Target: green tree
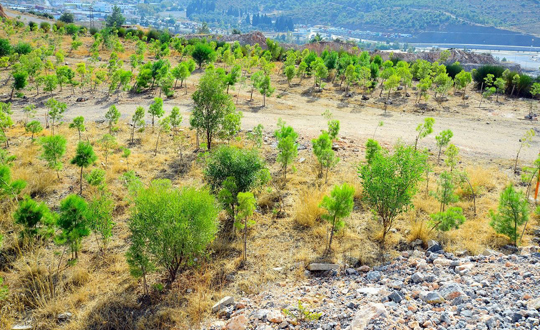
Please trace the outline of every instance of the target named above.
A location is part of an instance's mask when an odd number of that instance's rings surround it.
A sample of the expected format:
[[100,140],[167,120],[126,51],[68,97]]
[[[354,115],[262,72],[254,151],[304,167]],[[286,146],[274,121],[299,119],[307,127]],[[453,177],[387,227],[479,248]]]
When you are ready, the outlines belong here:
[[288,86],[291,87],[291,82],[294,77],[295,77],[297,72],[295,67],[294,65],[290,65],[286,67],[284,71],[288,82]]
[[432,195],[439,201],[440,205],[440,212],[444,212],[448,204],[457,202],[459,199],[458,195],[455,194],[455,179],[452,172],[445,171],[440,174],[438,182],[439,184],[437,189]]
[[443,130],[440,134],[435,137],[436,141],[436,144],[439,150],[438,151],[437,163],[439,163],[441,154],[442,152],[442,148],[446,147],[449,143],[452,137],[453,137],[453,133],[451,130],[447,129],[448,130]]
[[424,119],[424,123],[418,125],[416,129],[418,133],[415,139],[415,143],[414,148],[416,151],[417,149],[418,142],[422,139],[426,137],[433,132],[433,126],[435,122],[436,121],[432,118],[429,117]]
[[391,91],[399,86],[401,79],[397,74],[392,74],[384,83],[384,89],[388,90],[387,99],[386,97],[385,106],[385,111],[386,113],[388,103],[389,101]]
[[122,15],[121,10],[118,6],[114,5],[112,9],[112,14],[109,16],[108,14],[105,18],[107,28],[119,28],[123,25],[125,21],[125,17]]
[[228,95],[229,93],[229,88],[232,86],[234,90],[234,85],[237,83],[240,78],[242,71],[242,69],[240,65],[235,65],[231,70],[224,78],[224,82],[226,86],[226,91]]
[[523,193],[516,190],[513,185],[508,185],[502,193],[501,192],[497,213],[490,211],[491,220],[490,225],[494,228],[497,233],[502,234],[510,238],[515,247],[518,243],[518,228],[529,220],[529,204],[527,198]]
[[63,199],[60,204],[60,211],[57,222],[57,226],[63,231],[55,239],[56,243],[60,245],[68,245],[72,254],[72,259],[78,259],[78,251],[80,251],[82,239],[90,234],[89,223],[87,216],[88,206],[86,201],[82,197],[72,194]]
[[88,203],[88,208],[87,217],[90,229],[93,231],[96,236],[96,240],[102,252],[105,252],[108,244],[113,234],[112,230],[113,230],[115,224],[113,221],[113,213],[115,206],[115,204],[111,194],[103,184],[94,195]]
[[62,158],[66,152],[66,148],[67,142],[66,138],[60,135],[53,135],[51,136],[41,137],[40,142],[42,147],[42,151],[41,158],[47,162],[49,168],[55,170],[57,174],[57,178],[60,179],[59,175],[59,171],[63,168]]
[[248,228],[254,225],[256,221],[248,218],[252,217],[254,212],[256,208],[256,200],[251,192],[239,192],[237,197],[238,203],[238,212],[237,212],[235,225],[238,229],[243,231],[243,241],[244,245],[243,258],[244,266],[247,261],[247,236]]
[[470,72],[467,72],[463,70],[461,72],[456,75],[454,79],[454,83],[455,87],[459,90],[462,90],[462,98],[463,102],[465,102],[466,90],[467,86],[472,82],[472,76]]
[[32,118],[34,118],[37,112],[36,110],[36,106],[34,104],[30,104],[26,106],[22,110],[25,115],[25,124]]
[[353,209],[354,205],[354,194],[355,192],[353,187],[347,184],[334,186],[330,196],[325,196],[320,205],[327,213],[322,216],[323,219],[330,223],[331,227],[330,231],[330,235],[327,248],[327,252],[330,252],[333,239],[334,233],[344,227],[345,223],[343,219],[349,216]]
[[229,215],[228,221],[223,225],[223,232],[229,235],[232,231],[237,212],[238,200],[238,193],[250,191],[258,188],[267,183],[269,179],[269,174],[264,161],[255,149],[245,150],[230,146],[221,146],[213,151],[207,159],[204,174],[205,179],[211,187],[212,191],[216,192],[220,201]]
[[74,15],[71,13],[67,12],[63,12],[61,16],[60,16],[58,20],[67,24],[72,23],[74,23]]
[[71,164],[75,165],[80,167],[80,190],[79,195],[82,195],[83,179],[83,168],[89,167],[91,165],[98,159],[93,149],[92,145],[88,142],[79,142],[76,151],[75,157],[71,160]]
[[208,69],[200,80],[198,89],[192,95],[195,105],[190,120],[191,127],[204,132],[206,136],[207,146],[211,150],[213,138],[222,130],[224,121],[227,115],[235,111],[235,107],[229,95],[225,93],[225,86],[220,77],[219,73],[212,69]]
[[335,153],[332,148],[332,141],[329,136],[328,132],[324,132],[316,139],[312,139],[313,151],[319,163],[320,167],[319,173],[319,177],[323,177],[323,170],[326,170],[325,177],[325,183],[327,183],[328,177],[328,173],[330,168],[335,166],[339,161],[339,157],[336,157]]
[[459,149],[453,144],[449,144],[445,152],[446,157],[445,161],[446,165],[450,167],[450,172],[452,172],[455,167],[458,163],[459,159]]
[[148,113],[152,116],[152,128],[154,128],[154,125],[155,117],[160,118],[165,114],[164,110],[163,109],[163,99],[158,97],[154,98],[154,101],[149,107]]
[[60,102],[53,98],[50,98],[45,104],[48,109],[46,115],[46,125],[48,128],[49,119],[52,132],[52,135],[54,135],[54,129],[57,124],[60,124],[67,107],[66,103]]
[[15,90],[20,91],[24,89],[28,84],[28,73],[25,71],[14,71],[13,74],[13,81],[11,94],[10,99],[12,99]]
[[145,111],[143,107],[139,106],[138,105],[135,112],[132,117],[131,130],[131,143],[134,143],[134,140],[135,130],[140,127],[140,128],[144,127],[145,123],[144,119],[145,115]]
[[411,146],[407,146],[398,144],[393,153],[384,150],[374,153],[369,163],[360,166],[359,173],[362,182],[364,198],[381,221],[382,226],[381,249],[384,247],[386,237],[392,228],[395,218],[400,214],[405,212],[412,207],[412,199],[417,191],[417,185],[421,180],[427,164],[427,154],[417,151]]
[[109,130],[109,134],[112,134],[115,129],[115,127],[114,127],[118,122],[121,116],[121,114],[115,105],[112,105],[107,112],[106,111],[105,117],[108,123]]
[[183,118],[181,114],[180,115],[180,110],[176,105],[171,111],[171,113],[169,117],[170,121],[170,125],[172,129],[173,133],[173,137],[175,135],[183,120]]
[[298,148],[297,141],[298,135],[291,126],[286,126],[286,123],[280,120],[278,122],[278,130],[275,131],[275,135],[278,143],[277,147],[279,152],[278,154],[277,161],[281,164],[284,177],[285,182],[286,180],[287,170],[289,165],[293,163],[298,154]]
[[72,123],[69,124],[69,128],[72,129],[76,129],[78,133],[79,141],[80,143],[81,139],[81,133],[85,131],[84,118],[83,116],[78,116],[73,119]]
[[269,97],[274,93],[275,89],[271,84],[271,80],[269,75],[264,75],[264,76],[261,80],[258,85],[258,90],[261,94],[263,97],[263,107],[265,107],[266,103],[265,101],[267,96],[268,97]]
[[34,120],[29,122],[25,125],[25,129],[27,133],[31,133],[32,134],[31,138],[33,142],[34,140],[34,135],[39,133],[43,131],[43,128],[40,122],[36,120]]
[[127,260],[134,275],[141,275],[145,277],[146,273],[153,268],[164,269],[167,273],[168,284],[174,282],[178,273],[187,269],[195,263],[205,252],[206,248],[214,239],[218,229],[218,218],[219,209],[213,196],[207,190],[188,187],[180,189],[173,188],[168,180],[153,181],[148,188],[138,191],[135,197],[129,227],[131,234],[131,243],[127,256]]
[[207,44],[201,43],[197,43],[191,55],[200,68],[205,64],[209,63],[214,58],[215,54],[214,50]]
[[41,238],[51,237],[54,233],[54,227],[56,220],[54,216],[44,202],[38,203],[29,196],[25,196],[23,200],[19,201],[19,208],[14,212],[13,217],[16,223],[21,225],[25,228],[22,232],[23,236],[38,236]]
[[106,178],[106,174],[105,170],[98,168],[96,168],[86,175],[85,176],[86,181],[92,186],[99,187],[103,185],[104,185]]

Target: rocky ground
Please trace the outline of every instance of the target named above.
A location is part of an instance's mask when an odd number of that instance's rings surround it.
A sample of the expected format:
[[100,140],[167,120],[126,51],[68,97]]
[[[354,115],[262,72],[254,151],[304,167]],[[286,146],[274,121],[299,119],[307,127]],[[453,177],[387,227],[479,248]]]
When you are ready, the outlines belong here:
[[[334,269],[339,265],[310,265],[311,269],[329,269],[325,271],[305,271],[309,279],[300,284],[279,283],[275,288],[254,296],[244,297],[235,302],[233,297],[227,297],[214,307],[218,319],[206,329],[242,330],[247,329],[265,330],[276,329],[316,329],[320,330],[341,329],[357,330],[368,329],[540,329],[540,255],[536,247],[521,248],[518,253],[507,255],[486,249],[484,255],[460,257],[445,252],[434,241],[428,251],[416,250],[405,252],[391,263],[371,269],[366,265],[358,268]],[[321,313],[318,320],[302,320],[301,314],[317,318],[316,313]],[[299,300],[309,312],[303,313],[299,310]]]

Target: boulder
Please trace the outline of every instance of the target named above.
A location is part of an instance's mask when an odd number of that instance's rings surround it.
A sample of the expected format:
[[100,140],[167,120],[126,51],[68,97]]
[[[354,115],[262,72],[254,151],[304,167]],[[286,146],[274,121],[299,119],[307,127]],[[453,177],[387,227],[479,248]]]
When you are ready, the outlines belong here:
[[281,312],[277,310],[270,310],[266,316],[268,321],[272,323],[276,323],[278,324],[283,322],[283,316]]
[[448,300],[452,300],[460,296],[464,295],[464,293],[460,285],[456,283],[452,282],[450,283],[444,284],[439,290],[439,292],[444,299]]

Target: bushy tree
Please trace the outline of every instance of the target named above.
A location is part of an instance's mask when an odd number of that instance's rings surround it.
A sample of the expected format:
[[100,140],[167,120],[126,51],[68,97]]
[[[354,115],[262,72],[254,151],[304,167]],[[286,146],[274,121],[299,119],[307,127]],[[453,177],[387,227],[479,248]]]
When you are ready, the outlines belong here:
[[319,175],[321,178],[323,175],[323,171],[326,170],[325,177],[325,183],[327,183],[329,169],[335,166],[339,162],[339,158],[335,154],[334,150],[332,148],[332,141],[329,136],[328,132],[324,132],[316,139],[312,139],[313,151],[318,161],[320,166]]
[[261,94],[263,97],[263,107],[265,107],[266,103],[266,97],[269,97],[274,93],[275,89],[271,84],[271,80],[269,75],[264,75],[258,85],[258,89]]
[[60,210],[57,222],[58,227],[63,231],[55,239],[56,243],[60,245],[68,245],[72,254],[72,259],[78,259],[78,251],[80,251],[82,239],[90,234],[89,222],[87,217],[88,206],[86,201],[82,197],[72,194],[63,199],[60,204]]
[[117,147],[117,142],[115,137],[109,134],[105,134],[98,142],[101,147],[103,148],[105,155],[105,163],[107,166],[108,162],[108,155],[113,153],[114,151]]
[[376,140],[372,139],[368,139],[367,143],[366,144],[366,149],[365,154],[366,162],[369,164],[374,157],[376,153],[381,152],[382,148]]
[[107,28],[119,28],[123,25],[125,21],[125,17],[122,15],[121,10],[118,6],[114,5],[112,9],[113,9],[112,14],[109,16],[108,14],[105,18]]
[[195,46],[191,55],[200,68],[205,64],[210,63],[215,55],[215,54],[214,50],[207,44],[201,43],[197,43]]
[[54,233],[54,227],[56,220],[54,216],[44,202],[38,203],[29,196],[25,196],[23,200],[19,201],[19,208],[14,212],[13,217],[16,223],[22,225],[25,230],[21,233],[25,236],[38,236],[42,238],[51,237]]
[[211,153],[206,162],[206,166],[204,170],[204,176],[213,191],[217,193],[220,201],[224,206],[229,215],[229,219],[222,228],[225,233],[230,234],[233,228],[233,224],[237,213],[238,198],[238,193],[254,190],[268,182],[269,178],[269,174],[264,161],[255,149],[245,150],[230,146],[221,146]]
[[354,188],[347,184],[334,186],[330,196],[325,196],[320,205],[327,213],[322,216],[323,219],[330,223],[331,227],[327,249],[328,253],[331,249],[334,233],[344,227],[345,223],[343,219],[349,216],[353,209],[354,205]]
[[165,114],[164,110],[163,109],[163,99],[158,97],[154,98],[154,101],[149,107],[148,113],[152,116],[152,128],[154,128],[155,118],[155,117],[160,118]]
[[42,137],[40,141],[42,147],[42,151],[41,158],[47,162],[49,168],[55,170],[57,174],[57,178],[60,179],[59,175],[59,171],[63,168],[63,164],[61,160],[64,155],[66,151],[67,140],[63,136],[59,135],[54,135],[50,136]]
[[529,218],[529,206],[527,198],[523,193],[516,190],[513,185],[508,185],[500,196],[498,209],[497,213],[490,211],[491,220],[490,225],[494,228],[497,233],[502,234],[510,238],[513,244],[517,247],[519,234],[518,232],[518,228],[527,222]]
[[206,248],[214,239],[218,229],[218,217],[219,209],[213,196],[207,190],[188,187],[180,189],[173,188],[168,180],[153,181],[148,188],[139,190],[135,197],[129,227],[132,236],[127,258],[133,275],[145,276],[147,272],[154,268],[166,271],[169,284],[174,282],[178,273],[183,271],[194,264],[205,252]]
[[392,228],[395,219],[398,215],[407,211],[412,207],[412,200],[417,191],[417,185],[421,180],[427,164],[427,156],[425,153],[416,151],[414,147],[398,144],[393,153],[383,149],[381,151],[374,153],[369,163],[360,166],[359,175],[362,180],[363,194],[366,201],[373,211],[381,221],[382,227],[381,248],[383,248],[385,243],[386,237]]
[[109,133],[110,134],[112,134],[115,129],[115,127],[114,127],[118,122],[121,116],[121,113],[120,113],[115,105],[112,105],[107,112],[106,111],[105,117],[108,123]]
[[294,65],[290,65],[286,67],[284,71],[287,78],[288,84],[290,88],[291,86],[291,82],[294,77],[295,77],[297,72],[295,67]]
[[83,168],[89,167],[91,165],[98,159],[93,149],[92,145],[88,142],[79,142],[76,151],[75,157],[71,160],[71,164],[75,165],[80,167],[80,190],[79,194],[82,195],[83,179]]
[[23,70],[18,70],[20,71],[14,71],[12,75],[13,75],[13,81],[11,94],[10,99],[12,99],[14,94],[14,90],[20,91],[24,89],[28,84],[28,72]]
[[212,69],[208,69],[200,80],[198,89],[192,95],[195,105],[193,112],[190,118],[190,126],[198,130],[202,130],[206,136],[208,150],[211,149],[213,139],[222,129],[224,121],[227,115],[235,111],[235,107],[229,95],[225,93],[225,86],[220,78],[219,73]]

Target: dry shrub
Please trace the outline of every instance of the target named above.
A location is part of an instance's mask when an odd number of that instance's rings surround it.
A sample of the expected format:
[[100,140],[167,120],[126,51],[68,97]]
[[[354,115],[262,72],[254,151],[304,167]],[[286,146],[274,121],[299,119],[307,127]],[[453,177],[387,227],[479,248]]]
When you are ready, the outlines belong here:
[[14,178],[19,179],[25,180],[27,183],[24,193],[29,195],[33,197],[38,196],[45,196],[51,193],[58,181],[56,173],[52,170],[47,169],[41,166],[37,166],[33,167],[19,167],[14,170]]
[[295,220],[298,225],[305,227],[313,227],[317,221],[321,218],[325,211],[321,208],[319,206],[325,194],[324,191],[317,189],[312,189],[304,188],[300,190],[298,200],[296,204],[295,211]]
[[113,293],[108,295],[102,296],[92,310],[88,312],[87,316],[83,321],[83,325],[81,328],[88,330],[132,330],[136,329],[138,319],[142,312],[141,307],[137,302],[137,297],[135,294],[127,292],[120,293]]
[[[477,197],[487,192],[493,192],[497,187],[497,182],[501,181],[501,174],[499,170],[495,168],[491,167],[472,166],[464,169],[468,176],[471,184],[476,193]],[[460,197],[469,199],[472,198],[472,191],[467,183],[463,183],[456,191],[456,192]]]
[[445,245],[447,246],[449,251],[454,252],[462,250],[467,250],[470,254],[474,255],[483,253],[486,248],[497,248],[508,243],[507,238],[497,235],[489,225],[488,219],[467,220],[458,230],[451,231],[447,233],[444,236],[447,241]]
[[426,220],[421,218],[417,218],[415,215],[411,214],[409,225],[410,230],[407,236],[407,241],[412,242],[418,239],[422,240],[425,245],[431,237],[431,232]]
[[21,302],[26,306],[32,308],[46,308],[52,300],[56,298],[61,291],[63,291],[58,280],[58,276],[53,273],[49,268],[44,265],[42,261],[36,260],[37,256],[34,256],[27,260],[26,264],[21,265],[17,265],[19,277],[18,280],[18,285]]
[[188,313],[180,312],[178,310],[171,308],[164,308],[159,310],[154,313],[150,313],[142,318],[137,322],[136,329],[139,330],[153,329],[158,330],[168,330],[174,328],[174,326],[184,319],[186,314],[192,316]]

